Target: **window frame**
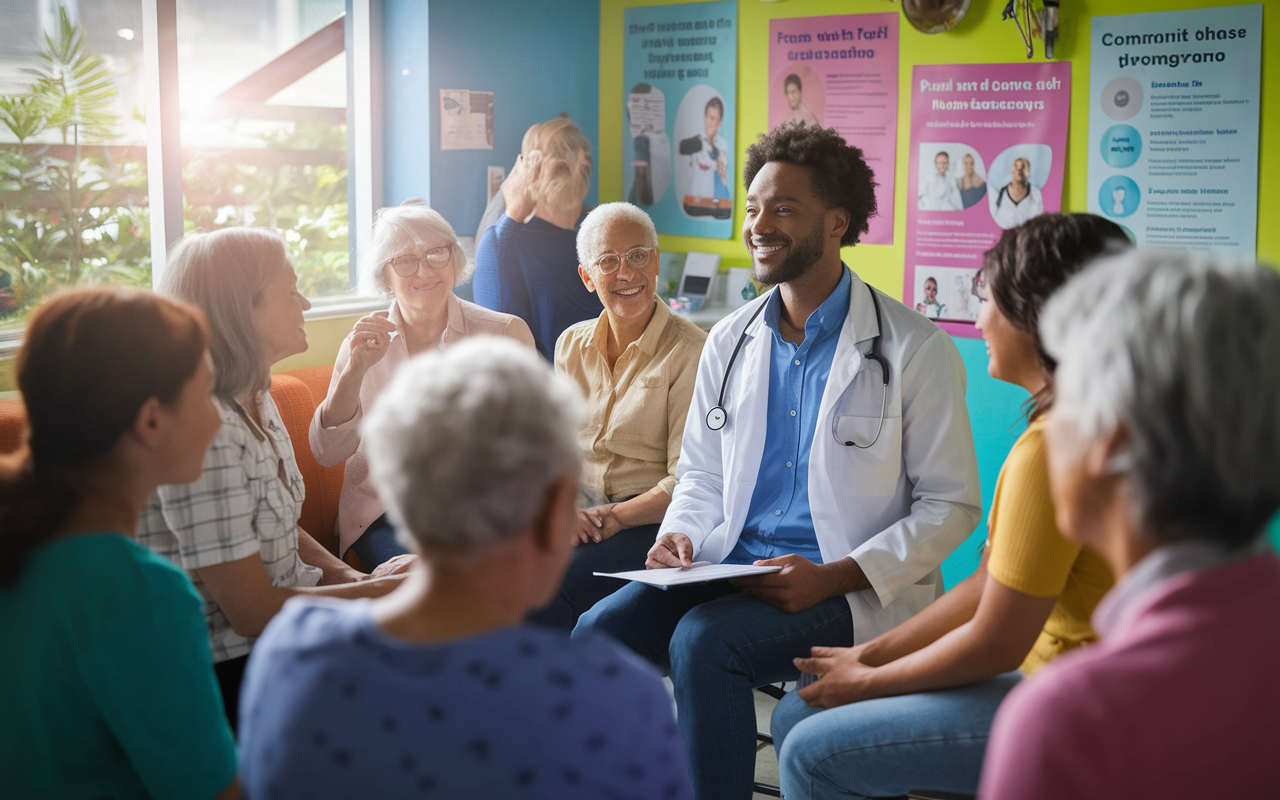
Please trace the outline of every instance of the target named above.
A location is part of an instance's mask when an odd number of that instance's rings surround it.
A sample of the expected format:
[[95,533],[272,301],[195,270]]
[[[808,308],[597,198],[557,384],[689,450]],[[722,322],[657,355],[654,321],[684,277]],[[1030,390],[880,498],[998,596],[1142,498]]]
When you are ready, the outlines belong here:
[[[177,0],[142,0],[147,163],[153,287],[157,285],[165,268],[168,250],[183,236],[183,194],[177,48]],[[382,152],[380,62],[383,0],[347,0],[344,21],[344,49],[347,71],[348,178],[353,184],[348,203],[349,256],[353,266],[371,244],[373,215],[382,204]],[[352,294],[312,299],[312,308],[303,315],[307,321],[344,317],[385,309],[386,299]],[[24,328],[0,332],[0,358],[11,358],[21,347]]]

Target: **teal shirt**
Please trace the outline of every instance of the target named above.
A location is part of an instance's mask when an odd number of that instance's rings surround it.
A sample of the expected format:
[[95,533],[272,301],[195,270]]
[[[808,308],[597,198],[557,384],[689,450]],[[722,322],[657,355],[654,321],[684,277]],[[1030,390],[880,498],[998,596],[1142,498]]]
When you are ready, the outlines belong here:
[[234,779],[237,767],[234,742],[224,715],[199,597],[184,572],[127,537],[103,532],[60,539],[40,546],[30,556],[17,583],[0,592],[0,794],[17,798],[178,798],[204,800],[214,797]]

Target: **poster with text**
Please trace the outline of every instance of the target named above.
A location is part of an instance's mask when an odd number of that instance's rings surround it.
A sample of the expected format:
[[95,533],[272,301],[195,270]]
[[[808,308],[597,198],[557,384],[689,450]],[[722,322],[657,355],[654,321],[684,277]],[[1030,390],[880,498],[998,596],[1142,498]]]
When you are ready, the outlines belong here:
[[791,120],[835,129],[851,144],[862,149],[866,161],[876,175],[878,215],[870,220],[869,230],[860,241],[869,244],[893,244],[899,55],[898,38],[899,14],[891,13],[776,19],[770,22],[769,57],[769,129]]
[[493,149],[494,127],[494,92],[440,89],[440,146],[441,150]]
[[1262,4],[1092,18],[1088,182],[1088,209],[1121,224],[1139,245],[1228,252],[1247,258],[1256,254]]
[[1060,210],[1070,104],[1070,63],[1052,63],[916,66],[913,73],[904,301],[955,335],[974,337],[979,305],[975,290],[984,252],[994,246],[1001,234],[1035,216]]
[[623,149],[624,199],[647,210],[660,233],[716,238],[735,237],[732,221],[740,171],[735,159],[737,8],[734,0],[627,8],[624,23],[624,112]]

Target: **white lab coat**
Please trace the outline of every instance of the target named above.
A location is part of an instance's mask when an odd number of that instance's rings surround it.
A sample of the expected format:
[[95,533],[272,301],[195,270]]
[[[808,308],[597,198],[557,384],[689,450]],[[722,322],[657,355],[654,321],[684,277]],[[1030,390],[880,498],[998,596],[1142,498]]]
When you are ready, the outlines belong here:
[[959,211],[964,209],[961,194],[955,179],[938,174],[936,171],[920,180],[918,209],[922,210],[935,211]]
[[[977,463],[965,397],[966,375],[960,355],[948,335],[925,317],[878,292],[885,330],[879,349],[891,372],[883,430],[871,449],[846,447],[836,441],[830,427],[835,416],[841,438],[869,442],[879,422],[883,388],[876,366],[854,383],[878,327],[867,285],[853,275],[849,313],[841,329],[812,444],[808,477],[810,506],[816,537],[825,563],[852,555],[866,575],[872,588],[846,595],[852,613],[855,642],[861,643],[905,621],[943,593],[940,563],[970,536],[980,518],[981,502]],[[749,317],[768,294],[733,312],[713,329],[702,352],[678,465],[678,482],[659,533],[682,532],[693,541],[695,559],[721,563],[734,548],[745,522],[764,450],[772,337],[761,316],[752,323],[725,390],[724,407],[729,419],[720,432],[706,426],[707,413],[716,405],[726,365]]]
[[1028,195],[1019,203],[1015,203],[1007,193],[1008,185],[1001,189],[992,205],[993,220],[1004,229],[1010,229],[1044,213],[1041,191],[1034,185],[1030,183]]
[[[691,155],[691,172],[689,194],[696,197],[715,198],[715,177],[717,173],[719,160],[727,162],[729,156],[724,138],[718,134],[712,142],[703,132],[700,136],[702,149]],[[710,154],[713,147],[718,150],[718,159],[712,159]],[[726,175],[732,175],[731,171],[727,169]]]

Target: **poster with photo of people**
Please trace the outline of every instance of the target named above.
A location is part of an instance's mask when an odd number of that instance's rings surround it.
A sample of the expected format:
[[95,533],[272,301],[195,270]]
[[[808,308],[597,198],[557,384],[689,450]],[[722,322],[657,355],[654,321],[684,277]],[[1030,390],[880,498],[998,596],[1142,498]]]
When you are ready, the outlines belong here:
[[775,19],[770,21],[769,58],[769,129],[788,123],[835,128],[849,143],[861,149],[868,164],[877,177],[877,215],[870,220],[869,232],[861,237],[862,244],[892,244],[894,240],[894,171],[897,145],[898,75],[899,64],[898,13],[885,13]]
[[1070,63],[916,66],[913,71],[911,136],[908,183],[914,199],[907,204],[907,233],[904,295],[908,304],[955,335],[978,337],[974,324],[978,314],[977,278],[984,252],[994,245],[1003,232],[1043,213],[1060,209],[1070,93]]
[[735,163],[737,7],[733,0],[627,8],[624,23],[624,98],[623,163],[625,199],[647,210],[660,233],[715,238],[734,238],[732,220],[740,166]]

